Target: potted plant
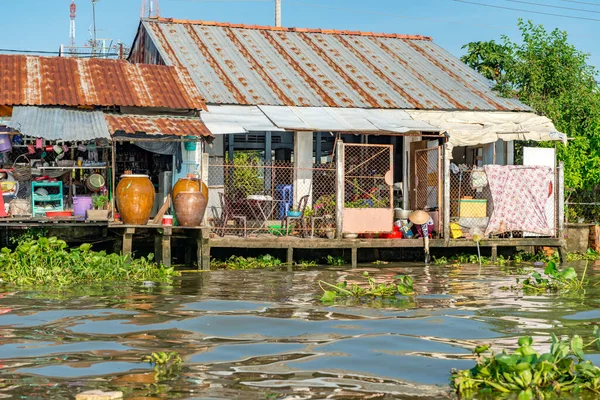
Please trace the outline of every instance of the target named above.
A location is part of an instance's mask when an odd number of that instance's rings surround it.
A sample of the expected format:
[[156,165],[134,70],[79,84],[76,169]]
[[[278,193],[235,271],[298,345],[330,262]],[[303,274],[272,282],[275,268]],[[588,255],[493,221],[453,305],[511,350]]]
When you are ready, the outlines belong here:
[[87,211],[87,219],[93,221],[107,221],[108,219],[109,211],[106,207],[108,203],[108,197],[105,195],[96,195],[92,197],[92,203],[93,209]]

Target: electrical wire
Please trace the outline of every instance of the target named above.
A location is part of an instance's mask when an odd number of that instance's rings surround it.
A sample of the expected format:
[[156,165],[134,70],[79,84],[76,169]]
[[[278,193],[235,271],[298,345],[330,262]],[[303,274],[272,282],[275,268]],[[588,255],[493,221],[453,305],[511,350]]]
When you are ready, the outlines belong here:
[[571,3],[582,4],[589,5],[593,6],[600,7],[600,4],[596,3],[587,2],[583,1],[569,0],[562,0],[560,1]]
[[471,1],[461,0],[452,0],[456,2],[475,5],[484,7],[507,10],[523,12],[544,15],[559,17],[580,20],[585,20],[589,21],[600,22],[600,19],[596,18],[583,17],[577,16],[572,16],[552,13],[540,11],[535,11],[515,8],[502,6],[479,3]]
[[561,6],[551,5],[536,3],[528,1],[516,0],[506,0],[504,1],[515,3],[525,4],[529,5],[533,5],[541,7],[569,10],[581,12],[587,12],[591,13],[600,14],[600,11],[590,10],[571,7]]

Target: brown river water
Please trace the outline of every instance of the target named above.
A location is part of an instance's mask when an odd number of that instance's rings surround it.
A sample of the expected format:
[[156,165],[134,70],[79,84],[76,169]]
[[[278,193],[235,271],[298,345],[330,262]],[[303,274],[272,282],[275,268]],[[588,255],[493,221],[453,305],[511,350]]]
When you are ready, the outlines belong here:
[[[123,391],[126,399],[354,399],[381,398],[424,399],[453,398],[448,385],[451,368],[464,369],[475,365],[471,350],[477,344],[492,343],[495,349],[516,347],[518,336],[532,335],[539,350],[549,349],[549,334],[583,336],[586,342],[592,341],[593,326],[600,323],[600,262],[590,262],[588,269],[589,282],[584,293],[529,295],[500,289],[515,284],[515,267],[484,266],[480,273],[478,265],[429,265],[415,264],[365,265],[355,270],[324,267],[290,271],[282,270],[187,272],[169,284],[139,284],[113,283],[102,286],[65,288],[60,291],[18,290],[0,286],[0,399],[72,399],[81,391],[94,389]],[[388,280],[399,273],[414,277],[417,296],[392,301],[322,306],[318,281],[360,280],[365,269],[377,280]],[[156,383],[150,365],[141,361],[142,356],[161,351],[177,351],[183,360],[181,371],[168,379]],[[591,350],[586,357],[600,365],[600,352]],[[581,273],[586,262],[569,263]]]

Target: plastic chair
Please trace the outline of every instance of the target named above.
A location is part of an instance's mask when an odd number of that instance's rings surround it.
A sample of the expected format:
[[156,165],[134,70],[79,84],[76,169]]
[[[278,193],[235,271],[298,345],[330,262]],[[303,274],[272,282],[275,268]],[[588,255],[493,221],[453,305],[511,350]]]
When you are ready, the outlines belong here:
[[281,197],[281,201],[279,207],[279,218],[281,219],[286,216],[288,211],[293,207],[293,185],[277,185],[276,189],[280,192]]

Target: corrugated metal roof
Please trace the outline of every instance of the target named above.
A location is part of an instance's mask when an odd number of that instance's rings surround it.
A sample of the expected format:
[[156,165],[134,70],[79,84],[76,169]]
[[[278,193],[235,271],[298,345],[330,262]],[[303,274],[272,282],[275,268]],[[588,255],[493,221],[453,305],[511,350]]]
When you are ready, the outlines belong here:
[[133,64],[123,61],[100,59],[82,59],[59,57],[44,57],[17,55],[0,55],[0,105],[124,106],[199,110],[205,108],[203,100],[187,70],[168,66]]
[[70,110],[62,108],[46,108],[30,106],[15,106],[8,126],[24,135],[34,137],[41,137],[50,140],[79,141],[86,141],[98,139],[111,139],[106,122],[104,118],[104,114],[100,111],[84,110]]
[[205,137],[209,137],[213,135],[199,118],[156,116],[128,115],[105,114],[106,123],[108,124],[108,128],[112,134],[118,131],[133,135],[139,133],[144,133],[149,135],[186,136]]
[[[392,34],[261,27],[198,21],[183,21],[167,19],[144,20],[138,40],[146,40],[145,33],[150,38],[167,65],[187,68],[207,103],[219,104],[298,106],[443,110],[511,110],[530,111],[529,107],[516,100],[501,98],[491,91],[492,83],[425,37]],[[145,46],[133,46],[138,51],[144,51]],[[144,59],[138,54],[134,54],[132,59]]]

